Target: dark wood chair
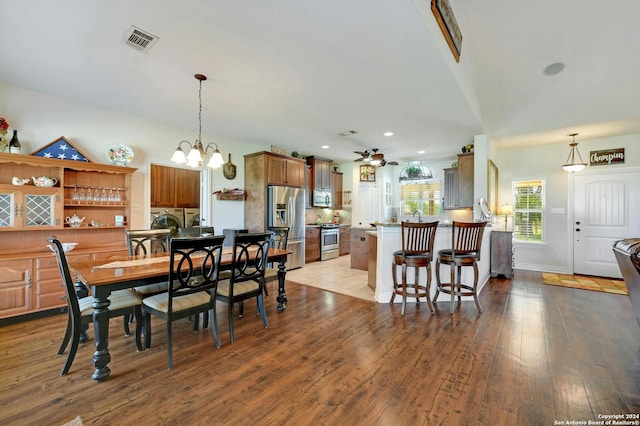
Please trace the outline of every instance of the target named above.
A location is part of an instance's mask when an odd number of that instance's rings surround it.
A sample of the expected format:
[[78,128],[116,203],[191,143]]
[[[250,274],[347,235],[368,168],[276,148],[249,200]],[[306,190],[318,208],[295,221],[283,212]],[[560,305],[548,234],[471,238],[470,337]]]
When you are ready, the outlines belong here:
[[[266,231],[272,233],[272,237],[270,243],[270,248],[287,249],[289,227],[267,227]],[[267,284],[278,280],[278,267],[271,262],[269,262],[265,271],[265,278],[264,295],[269,296],[268,291]]]
[[[169,244],[171,237],[171,229],[145,229],[143,230],[125,230],[128,252],[129,256],[146,256],[150,254],[165,253],[169,251]],[[146,297],[167,291],[167,282],[152,284],[134,287],[134,291],[143,297]]]
[[[394,287],[390,302],[393,303],[396,295],[402,296],[401,316],[405,314],[406,301],[408,297],[415,298],[418,305],[421,297],[426,299],[429,310],[433,315],[434,309],[431,301],[430,292],[431,280],[432,276],[431,269],[431,263],[433,255],[433,246],[439,221],[425,223],[401,222],[402,244],[402,249],[393,253],[392,274]],[[424,285],[420,283],[420,268],[426,268],[427,277]],[[414,277],[412,282],[407,280],[407,268],[413,268]],[[398,284],[397,267],[401,265],[401,280]]]
[[[473,296],[478,311],[482,313],[482,309],[478,299],[477,289],[478,281],[478,268],[477,263],[481,257],[481,246],[486,222],[476,222],[470,223],[453,221],[452,234],[451,249],[444,249],[439,251],[436,263],[436,273],[437,289],[432,302],[436,302],[440,292],[451,295],[450,313],[454,313],[454,306],[455,296],[458,296],[458,301],[461,302],[461,296]],[[461,271],[462,267],[472,267],[474,271],[474,280],[472,284],[461,284]],[[440,278],[440,266],[444,264],[450,266],[450,278],[449,282],[442,282]]]
[[174,238],[170,240],[170,267],[168,273],[170,285],[167,292],[143,298],[144,323],[145,331],[145,347],[149,348],[151,344],[151,315],[166,320],[168,364],[169,369],[173,367],[172,354],[172,323],[176,320],[198,315],[200,313],[211,315],[212,332],[216,347],[220,347],[220,340],[218,335],[216,318],[213,309],[215,305],[215,300],[212,296],[217,289],[224,236],[212,236],[208,237],[196,237]]
[[[67,374],[74,360],[80,341],[81,334],[93,320],[93,297],[89,296],[81,298],[77,297],[67,260],[60,241],[52,235],[48,240],[54,250],[65,289],[68,308],[68,317],[67,326],[63,340],[57,355],[62,355],[70,341],[71,345],[65,363],[60,373],[61,377]],[[142,351],[141,337],[142,321],[141,298],[130,290],[117,290],[110,295],[109,317],[128,315],[136,315],[136,330],[135,335],[137,350]]]
[[206,227],[194,226],[190,227],[180,228],[179,233],[180,237],[197,236],[211,236],[215,234],[214,227]]
[[[228,304],[228,319],[231,344],[235,341],[233,314],[234,304],[249,299],[256,298],[259,312],[261,316],[264,327],[269,327],[264,306],[263,292],[264,280],[270,241],[272,236],[271,232],[246,234],[242,233],[236,233],[233,248],[233,259],[232,268],[228,278],[220,280],[215,298]],[[216,308],[214,302],[214,317]]]

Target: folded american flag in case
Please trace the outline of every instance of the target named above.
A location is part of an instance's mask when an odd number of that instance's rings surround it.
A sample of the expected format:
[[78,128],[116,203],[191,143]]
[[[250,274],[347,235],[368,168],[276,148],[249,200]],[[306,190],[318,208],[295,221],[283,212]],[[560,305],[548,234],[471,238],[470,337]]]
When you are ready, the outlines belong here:
[[78,161],[91,162],[88,158],[75,147],[74,147],[72,143],[63,136],[62,136],[45,146],[31,153],[31,155],[49,158]]

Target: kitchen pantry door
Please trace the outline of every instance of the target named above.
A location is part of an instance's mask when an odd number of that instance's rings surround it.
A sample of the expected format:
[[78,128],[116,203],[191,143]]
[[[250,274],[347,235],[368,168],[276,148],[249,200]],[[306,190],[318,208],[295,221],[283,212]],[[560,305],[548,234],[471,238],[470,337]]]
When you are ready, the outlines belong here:
[[574,178],[574,195],[575,201],[573,230],[574,246],[574,273],[588,275],[621,278],[621,274],[612,251],[615,240],[640,236],[640,223],[638,216],[640,209],[640,171],[629,171],[617,170],[608,173],[592,174],[576,174]]

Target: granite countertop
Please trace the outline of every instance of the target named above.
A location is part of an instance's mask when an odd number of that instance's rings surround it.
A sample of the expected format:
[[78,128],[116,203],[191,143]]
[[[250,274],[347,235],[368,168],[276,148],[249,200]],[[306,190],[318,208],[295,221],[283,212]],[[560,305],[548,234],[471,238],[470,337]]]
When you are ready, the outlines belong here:
[[[401,223],[397,222],[376,222],[376,226],[393,227],[401,227]],[[453,223],[452,222],[448,222],[440,221],[438,225],[438,227],[452,227]],[[492,227],[492,223],[487,223],[487,227]]]

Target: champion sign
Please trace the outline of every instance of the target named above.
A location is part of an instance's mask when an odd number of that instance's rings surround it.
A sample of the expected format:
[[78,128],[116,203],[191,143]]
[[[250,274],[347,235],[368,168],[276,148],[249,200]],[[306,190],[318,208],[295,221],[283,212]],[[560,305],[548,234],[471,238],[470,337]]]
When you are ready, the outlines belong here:
[[615,149],[596,151],[590,151],[590,166],[604,165],[619,164],[623,164],[625,156],[624,151],[626,150],[623,148],[619,148]]

